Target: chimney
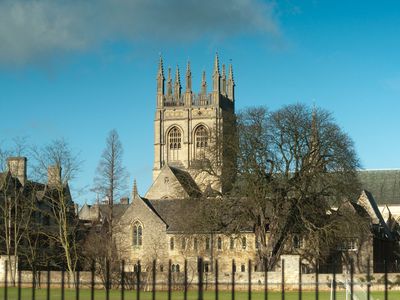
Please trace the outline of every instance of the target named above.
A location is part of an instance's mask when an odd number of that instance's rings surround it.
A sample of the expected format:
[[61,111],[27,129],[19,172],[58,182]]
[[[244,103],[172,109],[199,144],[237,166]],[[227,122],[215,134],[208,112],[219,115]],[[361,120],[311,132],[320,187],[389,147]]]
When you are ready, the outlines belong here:
[[54,186],[59,185],[62,183],[61,180],[61,167],[58,165],[53,165],[48,167],[48,185],[52,185]]
[[120,204],[129,204],[129,198],[127,197],[122,197],[120,200]]
[[22,185],[26,185],[25,184],[27,177],[27,158],[25,157],[10,157],[7,159],[7,163],[8,169],[13,177],[17,177]]

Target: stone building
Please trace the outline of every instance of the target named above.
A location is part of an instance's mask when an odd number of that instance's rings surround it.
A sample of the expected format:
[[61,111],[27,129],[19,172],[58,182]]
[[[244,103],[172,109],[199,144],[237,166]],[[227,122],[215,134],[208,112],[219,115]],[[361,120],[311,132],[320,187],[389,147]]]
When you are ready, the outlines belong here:
[[[224,64],[220,70],[218,56],[215,56],[212,77],[211,93],[207,91],[206,76],[203,72],[200,93],[195,93],[192,89],[192,73],[188,62],[185,77],[186,86],[182,93],[179,70],[177,67],[173,81],[170,67],[165,80],[162,58],[160,58],[157,76],[156,110],[154,124],[154,151],[153,184],[142,198],[134,185],[131,201],[117,205],[117,221],[115,225],[115,237],[121,257],[132,270],[139,259],[146,266],[150,266],[153,259],[157,259],[159,272],[166,271],[168,260],[172,261],[172,271],[180,272],[186,258],[190,269],[195,270],[196,261],[199,256],[205,257],[205,271],[212,271],[213,264],[217,258],[222,271],[231,271],[231,262],[235,259],[237,271],[246,272],[248,259],[256,260],[258,245],[252,228],[243,228],[239,235],[230,235],[218,231],[206,232],[187,229],[188,220],[199,208],[196,199],[205,195],[216,198],[227,190],[232,179],[229,175],[229,165],[234,159],[228,145],[230,135],[234,129],[235,111],[235,87],[232,65],[228,66],[228,75]],[[357,203],[351,203],[348,208],[357,213],[367,213],[377,227],[387,227],[386,222],[373,197],[368,196],[368,192],[364,192]],[[89,221],[98,221],[106,215],[107,208],[102,204],[98,203],[93,205],[84,205],[80,212],[80,218]],[[363,182],[363,188],[367,189],[384,175],[391,179],[391,174],[377,173],[372,181],[365,180],[366,173],[361,172],[360,177]],[[293,237],[290,247],[294,254],[300,254],[305,243],[300,237]],[[348,244],[339,251],[355,254],[358,250],[356,236]],[[392,202],[400,203],[400,196],[393,192],[386,192],[393,198]],[[369,240],[365,251],[370,251],[372,246]],[[209,163],[205,169],[203,163],[205,157]],[[254,271],[259,267],[254,264]]]

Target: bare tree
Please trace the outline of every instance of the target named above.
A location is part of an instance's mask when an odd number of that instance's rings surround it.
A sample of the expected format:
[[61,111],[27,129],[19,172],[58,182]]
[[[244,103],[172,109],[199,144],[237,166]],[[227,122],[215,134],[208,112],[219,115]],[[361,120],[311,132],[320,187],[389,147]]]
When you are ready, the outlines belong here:
[[[104,276],[105,272],[105,261],[108,261],[111,269],[119,269],[119,257],[115,255],[117,247],[114,236],[119,230],[117,224],[117,220],[114,220],[114,212],[115,200],[126,190],[127,186],[128,175],[122,161],[123,153],[123,148],[118,135],[117,131],[114,129],[110,131],[106,140],[106,146],[103,152],[97,169],[97,173],[94,180],[94,186],[93,190],[102,196],[107,202],[107,206],[104,210],[105,218],[101,223],[96,225],[101,227],[100,229],[102,236],[91,235],[89,243],[86,243],[86,256],[97,261],[99,268]],[[101,251],[97,253],[98,249],[94,249],[90,244],[101,245]]]
[[40,208],[40,213],[41,217],[47,219],[47,223],[40,235],[47,237],[50,247],[60,249],[60,256],[71,278],[75,278],[75,272],[78,261],[78,244],[77,240],[78,234],[78,219],[75,212],[75,207],[72,198],[69,186],[69,182],[74,179],[80,169],[81,163],[78,155],[73,152],[66,141],[62,140],[56,140],[41,148],[32,148],[32,154],[36,163],[34,174],[42,181],[48,179],[44,189],[39,196],[44,204]]
[[114,203],[114,200],[122,194],[120,193],[125,191],[127,187],[127,183],[128,175],[126,170],[122,163],[123,149],[122,145],[119,139],[119,135],[115,129],[110,131],[106,140],[106,146],[103,152],[97,169],[97,173],[94,180],[94,190],[107,200],[111,207]]

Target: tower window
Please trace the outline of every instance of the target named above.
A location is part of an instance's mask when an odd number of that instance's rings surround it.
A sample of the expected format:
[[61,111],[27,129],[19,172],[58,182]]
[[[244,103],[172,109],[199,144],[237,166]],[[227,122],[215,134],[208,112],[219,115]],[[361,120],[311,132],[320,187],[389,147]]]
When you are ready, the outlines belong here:
[[174,250],[174,237],[171,237],[170,240],[170,250]]
[[205,126],[201,125],[196,129],[195,136],[196,147],[197,149],[204,148],[208,147],[208,132]]
[[222,241],[221,237],[218,237],[217,242],[217,246],[218,250],[222,250]]
[[210,246],[211,242],[209,237],[207,237],[206,240],[206,250],[209,250],[210,248]]
[[169,131],[168,136],[168,141],[167,139],[168,145],[168,149],[169,153],[168,157],[170,161],[178,161],[179,159],[179,153],[182,147],[182,134],[179,128],[175,126]]
[[247,247],[247,242],[246,237],[243,237],[242,240],[242,249],[246,249]]
[[136,222],[133,226],[133,246],[137,246],[138,247],[142,245],[142,227],[140,223],[138,222]]
[[232,237],[230,237],[230,249],[233,250],[234,248],[234,238]]
[[181,132],[177,127],[173,127],[170,131],[168,137],[169,149],[173,150],[177,149],[181,149],[181,141],[182,137],[181,136]]

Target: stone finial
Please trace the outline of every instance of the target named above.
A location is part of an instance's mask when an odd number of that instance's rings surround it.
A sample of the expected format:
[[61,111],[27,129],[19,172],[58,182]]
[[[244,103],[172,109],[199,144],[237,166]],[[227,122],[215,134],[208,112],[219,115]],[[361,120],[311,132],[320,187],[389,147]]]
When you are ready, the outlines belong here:
[[214,71],[213,69],[214,74],[218,74],[219,76],[219,61],[218,54],[216,51],[214,62]]
[[161,54],[159,59],[158,74],[158,78],[162,77],[163,79],[164,77],[163,64],[163,60]]
[[172,95],[172,82],[171,73],[171,69],[169,66],[168,70],[167,83],[167,95],[170,96]]
[[186,92],[191,92],[192,88],[192,76],[190,68],[190,63],[188,60],[187,64],[186,75]]
[[181,91],[180,77],[179,66],[177,65],[175,77],[174,95],[177,102],[179,102]]
[[232,101],[234,101],[234,89],[235,85],[233,75],[233,68],[231,63],[229,66],[228,76],[227,85],[227,94],[228,98]]
[[226,95],[226,73],[225,64],[223,64],[222,67],[221,85],[222,94],[225,95]]
[[201,88],[201,92],[203,95],[207,94],[207,88],[206,77],[206,73],[207,72],[203,71],[202,76]]
[[139,196],[137,188],[137,183],[135,178],[134,180],[132,192],[132,198],[137,198],[137,196]]

